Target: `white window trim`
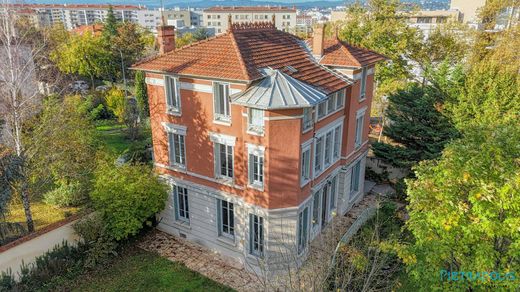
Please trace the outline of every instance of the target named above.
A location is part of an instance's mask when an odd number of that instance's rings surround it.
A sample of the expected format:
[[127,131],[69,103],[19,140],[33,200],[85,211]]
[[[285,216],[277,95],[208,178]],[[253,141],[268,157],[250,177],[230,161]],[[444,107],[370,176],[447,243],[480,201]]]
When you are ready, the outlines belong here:
[[[325,172],[336,163],[341,159],[342,146],[343,133],[342,135],[343,129],[343,117],[342,117],[331,123],[325,127],[316,132],[313,143],[314,147],[313,154],[313,158],[317,157],[316,156],[316,143],[317,139],[321,137],[323,142],[322,148],[323,148],[322,152],[322,157],[321,161],[323,166],[319,172],[313,172],[312,178],[314,179],[318,177]],[[327,166],[325,163],[325,150],[326,136],[328,132],[332,132],[332,138],[331,161]],[[340,134],[339,141],[340,139],[339,149],[339,153],[338,157],[334,157],[333,153],[334,147],[334,132],[337,127],[340,127]],[[312,168],[314,171],[316,168],[316,159],[313,159]]]
[[366,89],[368,73],[368,69],[365,65],[365,67],[362,67],[362,70],[360,74],[360,95],[358,99],[360,101],[364,100],[366,95]]
[[[310,231],[309,228],[311,224],[310,219],[311,216],[310,211],[312,208],[309,207],[308,204],[306,204],[302,206],[301,210],[299,210],[297,220],[297,235],[296,242],[298,256],[304,254],[308,248],[309,244],[309,235]],[[305,238],[303,238],[303,245],[304,245],[300,250],[300,246],[299,242],[302,230],[301,231],[300,224],[300,214],[302,214],[302,218],[303,218],[303,214],[306,209],[307,211],[307,221],[302,223],[306,225],[306,231]]]
[[[236,209],[236,203],[225,199],[218,198],[216,199],[217,205],[217,217],[220,219],[215,221],[217,221],[217,235],[218,235],[217,239],[219,239],[229,244],[235,244],[236,236],[237,238],[236,229],[236,215],[235,217]],[[223,232],[223,215],[222,208],[223,210],[222,203],[224,201],[228,203],[228,213],[229,211],[229,204],[233,204],[233,235],[226,233]],[[229,219],[228,221],[228,227],[229,225]]]
[[[363,133],[365,125],[365,115],[367,108],[366,106],[357,111],[356,113],[355,126],[355,141],[355,148],[356,150],[360,148],[363,143]],[[359,141],[357,141],[358,134],[357,129],[358,129],[357,124],[357,122],[360,117],[363,117],[362,122],[360,136]]]
[[[315,106],[315,113],[316,111],[315,118],[315,122],[316,122],[320,121],[341,111],[345,108],[346,99],[345,94],[346,96],[346,89],[342,89],[328,96],[326,99]],[[336,107],[337,103],[338,94],[343,96],[344,99],[342,103],[341,107],[337,108],[333,111],[329,113],[328,112],[328,100],[333,97],[336,96],[336,100],[334,102],[334,107]],[[325,115],[322,117],[318,117],[318,108],[319,104],[321,104],[324,103],[325,105]]]
[[[352,166],[349,171],[350,171],[351,175],[349,190],[349,194],[348,192],[349,198],[349,203],[350,203],[355,200],[358,196],[361,190],[361,182],[360,184],[361,178],[361,172],[362,174],[361,168],[362,166],[361,159],[360,159],[351,164],[353,165]],[[358,190],[352,190],[352,183],[353,179],[352,179],[354,172],[355,167],[359,162],[359,174],[357,179],[358,181]]]
[[211,132],[209,135],[210,135],[210,141],[214,143],[227,144],[225,145],[231,146],[235,146],[236,140],[237,139],[236,137],[218,133]]
[[[164,90],[166,105],[166,113],[171,115],[180,116],[181,114],[181,107],[182,109],[180,91],[181,83],[178,77],[176,77],[168,75],[164,75]],[[167,79],[171,79],[174,80],[175,86],[175,95],[172,97],[177,100],[176,101],[178,105],[179,106],[175,107],[168,105],[169,88],[169,84],[170,84]]]
[[186,189],[187,193],[188,209],[187,213],[190,214],[189,207],[190,203],[188,202],[190,201],[189,197],[189,192],[188,188],[181,186],[173,185],[174,206],[175,218],[176,221],[182,224],[190,225],[191,218],[185,218],[180,216],[179,200],[178,193],[178,187]]
[[[248,249],[249,251],[248,256],[251,256],[255,258],[263,258],[266,252],[266,223],[267,221],[265,217],[259,214],[253,213],[248,213],[249,228],[248,229],[248,242],[249,244]],[[262,251],[259,253],[255,252],[252,248],[254,244],[253,240],[254,236],[253,231],[254,233],[253,225],[254,224],[250,221],[254,215],[258,218],[258,221],[262,221],[262,233],[260,237],[261,237],[262,241],[261,246],[262,244]]]
[[[265,111],[262,109],[251,108],[247,108],[247,131],[246,131],[248,134],[260,136],[264,136],[265,130]],[[262,120],[263,124],[259,129],[255,129],[255,125],[254,127],[252,123],[251,124],[252,110],[257,110],[262,111]]]
[[302,168],[304,167],[303,162],[303,153],[308,150],[309,152],[309,178],[305,180],[300,171],[300,187],[304,187],[306,185],[312,180],[313,166],[313,158],[312,160],[313,152],[311,146],[313,142],[313,139],[309,139],[309,140],[302,144],[301,147],[300,163]]
[[[229,99],[229,95],[231,95],[231,84],[227,82],[215,81],[212,82],[213,100],[213,122],[216,124],[222,125],[231,126],[232,118],[231,107],[231,103]],[[215,88],[217,84],[222,85],[227,85],[228,87],[228,95],[227,97],[229,105],[229,116],[224,119],[219,119],[218,120],[217,115],[221,115],[216,113],[215,92]]]
[[[248,187],[256,189],[261,190],[263,191],[266,177],[265,174],[265,162],[266,164],[265,155],[265,146],[256,145],[252,144],[246,143],[246,146],[248,150],[247,160],[248,162]],[[263,158],[263,171],[262,169],[263,177],[263,181],[262,183],[254,181],[251,181],[252,176],[251,169],[251,165],[252,161],[250,161],[250,156],[251,154],[255,156],[257,156]]]
[[[169,165],[175,169],[183,171],[187,169],[187,162],[186,141],[186,137],[187,127],[185,126],[162,122],[162,124],[167,134],[173,134],[180,135],[184,136],[184,164],[177,163],[171,160],[172,153],[171,152],[175,149],[174,145],[170,145],[169,137],[167,135],[168,147],[168,153]],[[175,157],[175,153],[173,153],[174,158]]]
[[[302,120],[302,133],[306,133],[313,129],[314,123],[314,118],[315,110],[314,112],[315,107],[308,107],[310,108],[305,108],[303,109]],[[305,123],[305,110],[309,110],[310,112],[310,126],[307,128],[304,127]]]

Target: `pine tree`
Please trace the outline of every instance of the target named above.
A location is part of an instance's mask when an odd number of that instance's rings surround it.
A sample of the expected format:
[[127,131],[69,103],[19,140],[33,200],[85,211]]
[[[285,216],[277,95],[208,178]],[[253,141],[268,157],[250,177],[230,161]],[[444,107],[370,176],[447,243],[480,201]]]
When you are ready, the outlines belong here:
[[102,35],[106,42],[110,42],[118,33],[117,29],[118,29],[119,24],[114,14],[113,7],[111,6],[110,5],[107,13],[107,17],[104,24],[103,28]]
[[386,114],[389,121],[387,127],[385,128],[384,135],[390,138],[394,143],[390,144],[386,143],[374,143],[373,148],[374,154],[378,157],[397,167],[401,167],[408,168],[420,161],[438,158],[446,143],[457,136],[457,132],[449,119],[440,112],[440,103],[438,92],[429,86],[423,87],[416,84],[411,84],[405,89],[397,92],[389,96],[389,104]]

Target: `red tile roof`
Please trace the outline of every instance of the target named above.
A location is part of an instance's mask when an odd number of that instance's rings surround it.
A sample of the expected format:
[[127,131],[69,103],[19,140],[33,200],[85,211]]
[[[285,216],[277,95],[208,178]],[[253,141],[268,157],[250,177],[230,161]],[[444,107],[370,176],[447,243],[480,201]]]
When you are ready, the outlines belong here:
[[101,34],[103,30],[103,24],[94,24],[92,25],[83,25],[76,28],[72,30],[73,32],[77,34],[82,35],[87,32],[89,32],[93,35],[97,36],[101,35]]
[[306,49],[301,39],[293,35],[276,29],[272,23],[264,23],[252,23],[233,24],[231,29],[226,33],[210,39],[196,43],[136,64],[133,68],[139,70],[165,72],[184,75],[191,75],[214,78],[247,81],[252,81],[264,77],[260,72],[261,68],[269,67],[273,69],[278,69],[290,76],[314,86],[327,93],[331,93],[349,86],[349,82],[330,70],[316,63],[312,56]]
[[281,6],[216,6],[205,9],[204,12],[262,12],[266,11],[267,12],[296,12],[296,8],[285,7]]
[[[330,65],[354,67],[360,67],[376,63],[383,60],[387,59],[387,57],[367,49],[354,46],[334,38],[335,39],[326,39],[324,42],[324,55],[320,62],[323,65]],[[312,46],[312,37],[307,42],[311,48]]]

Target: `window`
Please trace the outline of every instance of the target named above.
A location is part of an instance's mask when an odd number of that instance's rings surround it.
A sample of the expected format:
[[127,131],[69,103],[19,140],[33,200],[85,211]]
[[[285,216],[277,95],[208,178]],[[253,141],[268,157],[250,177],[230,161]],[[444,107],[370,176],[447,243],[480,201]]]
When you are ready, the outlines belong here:
[[317,177],[323,171],[333,164],[340,158],[341,150],[341,134],[342,124],[338,124],[332,128],[316,134],[315,142],[314,165],[314,177]]
[[233,179],[233,146],[228,145],[219,143],[215,143],[215,160],[217,178],[222,178]]
[[336,204],[336,190],[337,180],[337,176],[336,176],[331,180],[330,191],[330,199],[329,210],[331,210],[335,208]]
[[262,257],[264,250],[264,237],[263,233],[264,227],[264,218],[253,214],[249,214],[250,230],[250,253],[256,256]]
[[310,179],[310,170],[311,166],[310,162],[311,152],[310,144],[302,148],[301,167],[301,184],[303,185],[307,183]]
[[176,166],[182,168],[186,168],[186,150],[185,143],[186,127],[181,125],[177,125],[168,123],[162,123],[163,126],[167,132],[169,157],[169,162],[170,166]]
[[329,114],[335,111],[336,95],[337,94],[334,94],[330,96],[327,101],[327,114]]
[[340,157],[341,139],[341,126],[339,126],[334,129],[334,140],[333,157],[334,159],[338,159]]
[[304,108],[303,112],[302,125],[302,129],[304,132],[312,127],[312,108]]
[[345,90],[340,90],[342,91],[337,92],[336,105],[336,109],[339,109],[344,106],[343,105],[345,97]]
[[307,241],[308,237],[307,238],[308,222],[308,207],[305,207],[304,210],[299,213],[298,220],[298,253],[302,253],[305,249],[307,245]]
[[317,227],[315,226],[319,226],[320,205],[320,194],[321,190],[314,193],[313,200],[313,204],[312,223],[312,227],[315,228]]
[[316,139],[315,150],[315,154],[314,161],[315,165],[314,170],[315,174],[319,173],[322,169],[323,157],[323,139],[324,138],[320,137]]
[[230,112],[229,89],[229,84],[219,83],[215,82],[213,90],[214,90],[214,120],[229,122],[231,119]]
[[332,146],[332,132],[328,132],[325,137],[325,156],[324,163],[327,167],[328,164],[329,166],[331,162]]
[[186,188],[178,186],[174,186],[174,198],[175,216],[176,220],[187,222],[189,223],[189,210],[188,195],[188,191]]
[[234,239],[235,234],[234,233],[234,204],[223,200],[217,200],[218,208],[218,216],[219,236],[222,236]]
[[169,146],[169,153],[170,165],[180,166],[184,168],[186,163],[185,142],[185,135],[177,134],[169,132],[168,134]]
[[169,76],[165,76],[164,81],[165,79],[165,91],[167,107],[167,111],[170,112],[176,113],[180,113],[180,93],[179,82],[178,78],[176,78]]
[[355,147],[357,148],[361,146],[362,142],[363,127],[364,119],[364,112],[363,112],[359,114],[358,115],[356,119],[355,138]]
[[259,187],[263,187],[264,177],[264,148],[262,147],[248,144],[249,160],[249,184],[253,186]]
[[263,133],[264,131],[264,111],[259,109],[249,108],[248,113],[248,131],[251,131],[257,133]]
[[352,169],[351,178],[350,193],[353,194],[358,192],[359,190],[360,173],[361,161],[358,161],[354,166]]
[[318,104],[318,119],[319,119],[323,118],[326,114],[326,102],[321,102],[323,103]]
[[362,69],[361,83],[360,94],[360,99],[366,98],[365,97],[366,85],[367,73],[367,69],[368,68],[364,67]]

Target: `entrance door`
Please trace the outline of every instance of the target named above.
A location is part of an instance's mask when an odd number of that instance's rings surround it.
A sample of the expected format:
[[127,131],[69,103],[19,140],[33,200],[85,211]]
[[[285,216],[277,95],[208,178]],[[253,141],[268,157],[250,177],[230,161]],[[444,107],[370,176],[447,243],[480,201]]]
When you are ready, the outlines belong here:
[[325,184],[322,191],[322,205],[321,210],[322,208],[322,214],[321,219],[322,227],[326,225],[327,224],[328,214],[327,209],[328,211],[327,204],[328,198],[329,188],[328,184]]

